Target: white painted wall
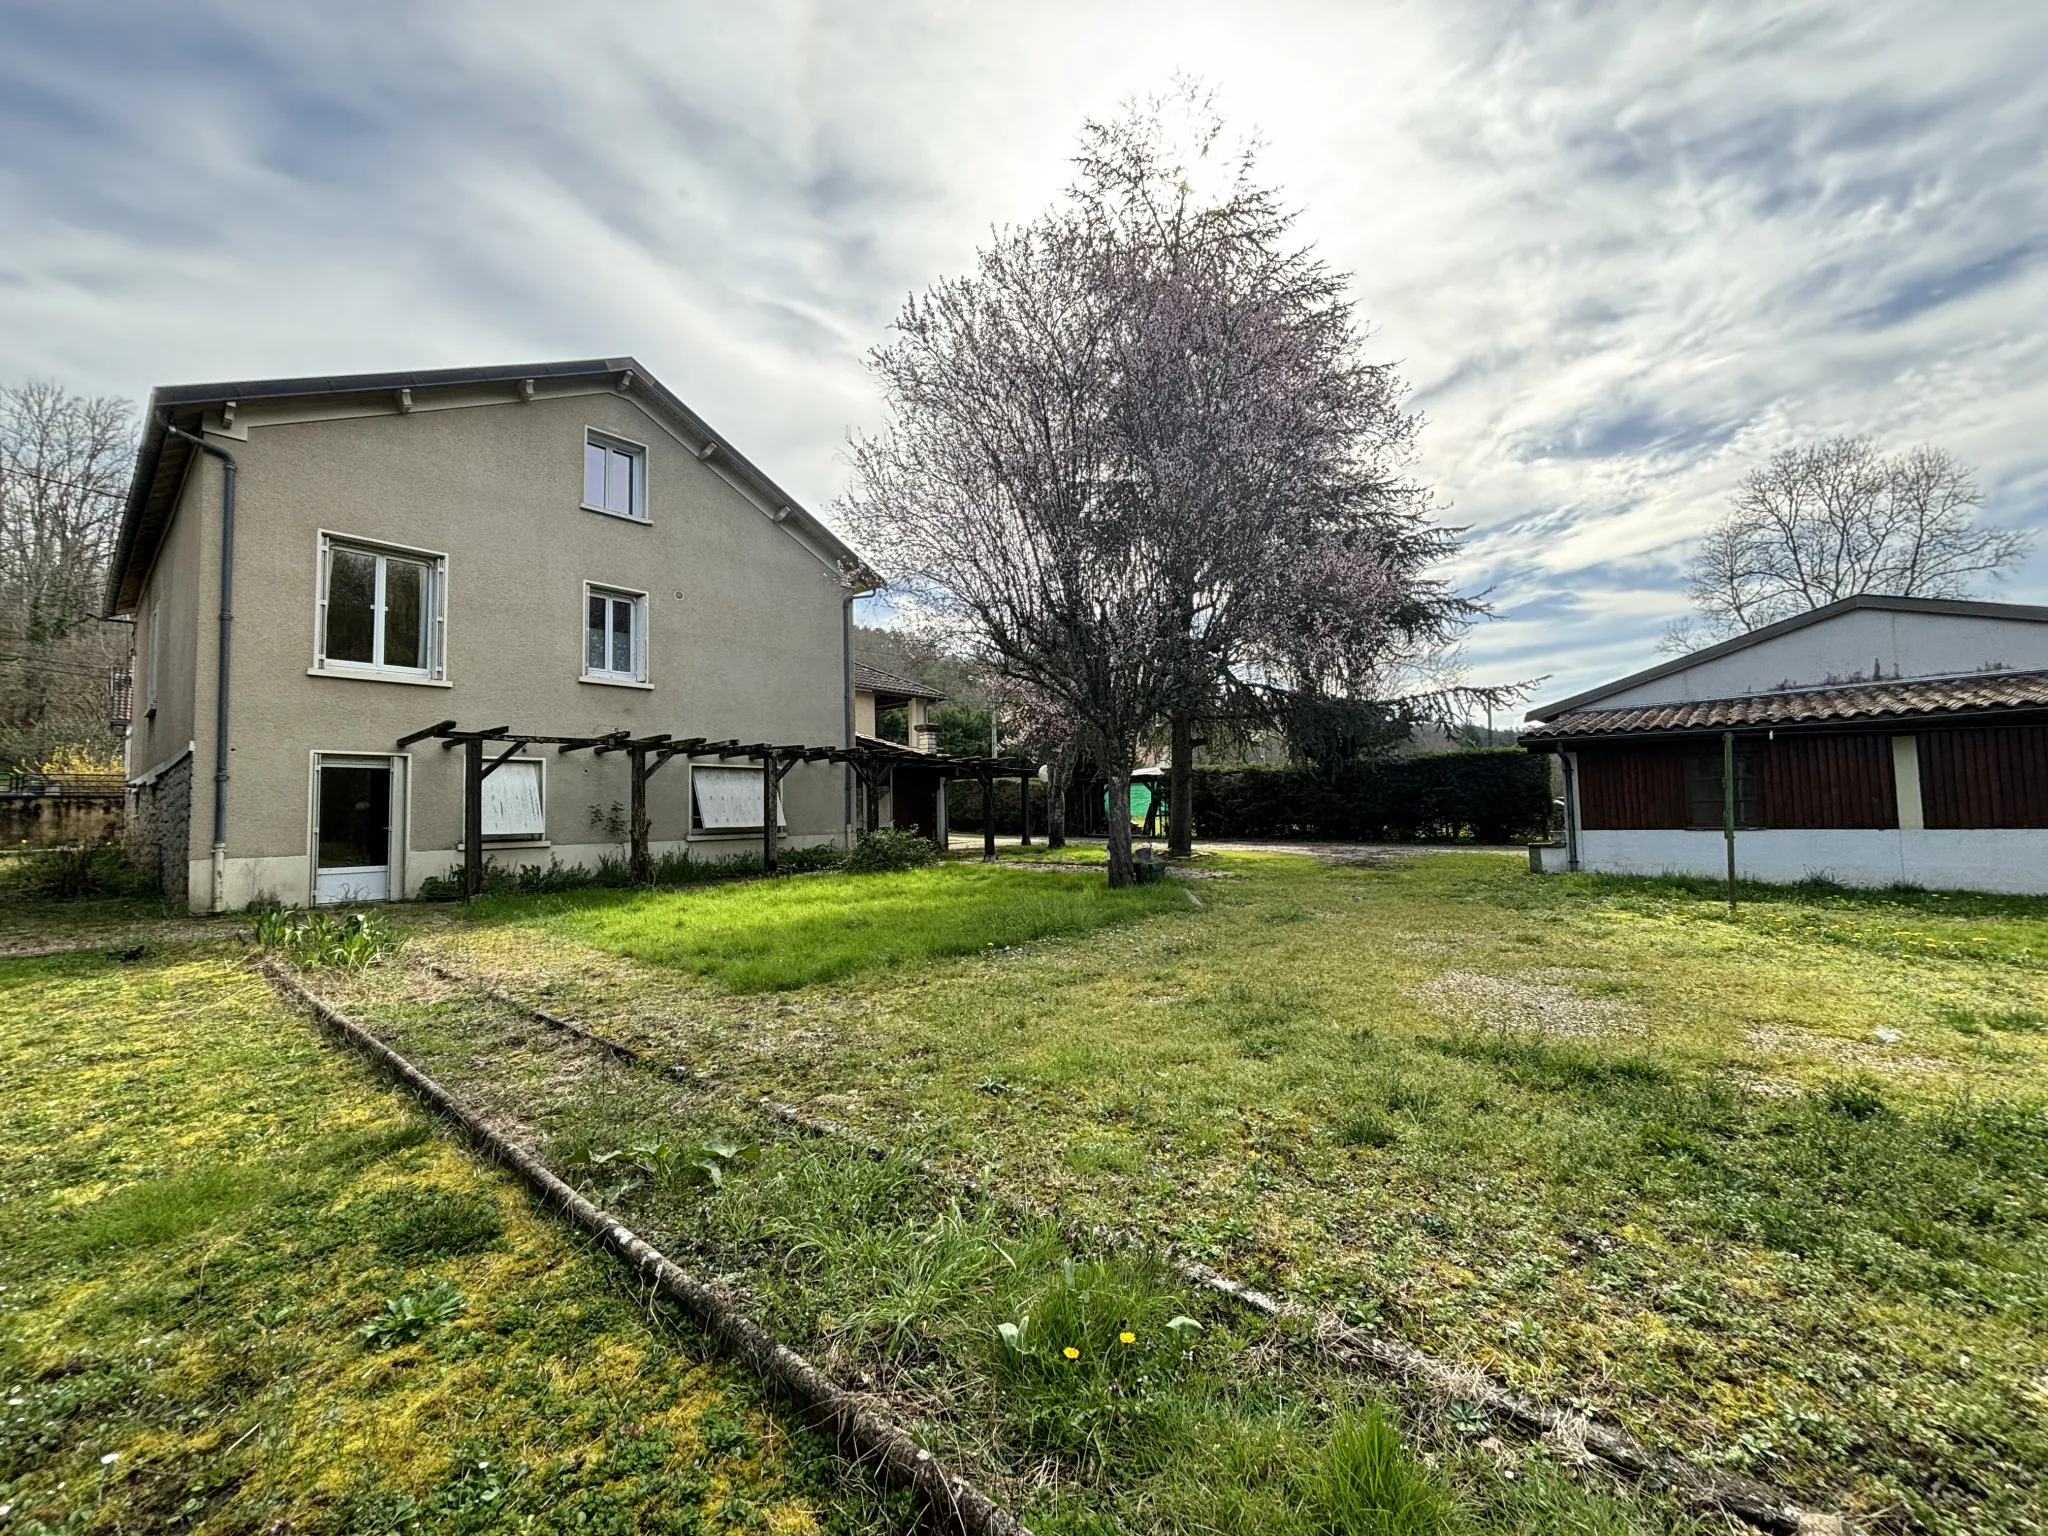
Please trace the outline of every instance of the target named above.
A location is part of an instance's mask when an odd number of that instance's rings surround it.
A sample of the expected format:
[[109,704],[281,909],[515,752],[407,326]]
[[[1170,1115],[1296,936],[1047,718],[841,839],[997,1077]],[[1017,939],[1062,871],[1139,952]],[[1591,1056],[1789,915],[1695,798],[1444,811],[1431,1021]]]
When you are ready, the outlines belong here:
[[1578,707],[1603,709],[1730,698],[1789,687],[1821,686],[1830,681],[1869,680],[1876,664],[1886,679],[1949,676],[2000,667],[2010,670],[2048,670],[2048,621],[1858,609],[1631,688],[1586,701]]
[[[2048,894],[2048,829],[1928,830],[1813,829],[1740,831],[1736,838],[1738,876],[1766,882],[1789,883],[1816,876],[1851,886],[1880,887],[1904,883],[1935,889],[1963,889],[2015,894]],[[1726,872],[1725,842],[1721,832],[1678,830],[1581,831],[1580,866],[1586,872],[1647,875],[1674,874],[1720,877]],[[1563,850],[1545,850],[1545,872],[1563,869]]]

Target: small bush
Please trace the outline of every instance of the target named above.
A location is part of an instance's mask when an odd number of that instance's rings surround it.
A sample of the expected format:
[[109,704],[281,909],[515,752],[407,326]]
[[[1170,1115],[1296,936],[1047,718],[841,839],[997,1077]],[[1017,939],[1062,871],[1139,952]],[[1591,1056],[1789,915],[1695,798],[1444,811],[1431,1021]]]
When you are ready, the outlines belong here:
[[779,863],[785,873],[811,873],[837,869],[847,864],[848,856],[844,851],[831,844],[819,844],[781,851]]
[[892,829],[878,829],[864,834],[845,860],[845,868],[854,873],[874,873],[904,871],[932,864],[939,859],[939,851],[934,843],[915,834]]
[[20,895],[31,899],[67,900],[104,896],[144,895],[156,889],[152,877],[130,864],[121,848],[110,843],[96,846],[31,850],[19,856],[11,881]]

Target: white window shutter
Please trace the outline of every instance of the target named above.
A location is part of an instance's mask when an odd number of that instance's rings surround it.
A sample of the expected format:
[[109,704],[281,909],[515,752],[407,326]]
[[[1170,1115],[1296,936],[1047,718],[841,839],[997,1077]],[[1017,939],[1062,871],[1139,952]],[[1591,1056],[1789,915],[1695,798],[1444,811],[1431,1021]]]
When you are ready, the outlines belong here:
[[546,834],[542,787],[542,764],[539,760],[514,758],[502,764],[483,780],[483,832],[486,839],[539,840]]

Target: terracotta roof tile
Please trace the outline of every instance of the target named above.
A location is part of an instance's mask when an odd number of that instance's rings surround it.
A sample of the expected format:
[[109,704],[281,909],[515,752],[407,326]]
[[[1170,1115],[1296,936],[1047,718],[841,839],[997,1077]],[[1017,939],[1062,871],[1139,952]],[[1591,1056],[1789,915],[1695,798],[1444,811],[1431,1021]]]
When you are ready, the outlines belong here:
[[1525,741],[1581,736],[1919,717],[1991,709],[2048,707],[2048,671],[2013,672],[1995,671],[1959,677],[1850,684],[1759,693],[1736,698],[1569,712],[1535,725],[1523,735]]
[[855,689],[885,694],[894,694],[929,700],[937,700],[945,696],[925,685],[882,670],[856,660],[853,664]]

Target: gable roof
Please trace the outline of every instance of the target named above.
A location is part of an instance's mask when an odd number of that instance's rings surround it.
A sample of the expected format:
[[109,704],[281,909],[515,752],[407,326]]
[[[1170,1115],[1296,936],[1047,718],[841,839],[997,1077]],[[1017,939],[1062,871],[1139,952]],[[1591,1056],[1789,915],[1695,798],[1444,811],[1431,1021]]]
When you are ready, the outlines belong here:
[[1785,689],[1724,699],[1565,712],[1520,738],[1531,747],[1565,739],[1747,728],[1899,721],[1991,712],[2048,709],[2048,671],[1992,671],[1945,678]]
[[883,582],[860,556],[631,357],[541,363],[160,386],[152,390],[120,526],[105,604],[110,615],[132,611],[173,509],[194,446],[168,432],[169,423],[197,433],[208,410],[256,400],[342,401],[352,397],[500,384],[517,388],[528,381],[611,379],[618,392],[640,400],[665,417],[734,480],[823,550],[852,589],[872,590]]
[[1683,655],[1582,692],[1562,700],[1532,708],[1523,718],[1530,721],[1553,721],[1563,714],[1625,690],[1658,680],[1859,609],[2000,619],[2048,624],[2048,606],[1864,594],[1852,596]]
[[941,693],[924,685],[855,660],[853,667],[855,690],[929,700],[937,700],[945,697]]

